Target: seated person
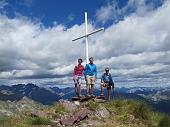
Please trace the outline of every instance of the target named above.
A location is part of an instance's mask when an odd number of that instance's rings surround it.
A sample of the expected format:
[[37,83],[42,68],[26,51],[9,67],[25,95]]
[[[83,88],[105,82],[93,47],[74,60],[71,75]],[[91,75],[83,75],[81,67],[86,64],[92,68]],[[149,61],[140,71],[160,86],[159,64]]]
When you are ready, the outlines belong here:
[[110,73],[109,72],[109,68],[105,68],[105,73],[102,75],[100,87],[101,89],[101,95],[99,96],[104,97],[104,87],[107,87],[107,99],[110,100],[111,88],[113,89],[114,88],[114,84]]

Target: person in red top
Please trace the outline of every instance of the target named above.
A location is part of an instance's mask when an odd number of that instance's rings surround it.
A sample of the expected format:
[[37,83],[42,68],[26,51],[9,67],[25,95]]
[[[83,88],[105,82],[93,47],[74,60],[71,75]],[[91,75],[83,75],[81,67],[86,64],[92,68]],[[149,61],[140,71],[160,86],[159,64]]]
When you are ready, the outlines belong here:
[[83,61],[80,57],[78,60],[78,65],[74,67],[74,74],[73,78],[75,85],[75,92],[78,97],[81,97],[81,85],[82,79],[84,68],[84,67],[85,66],[81,65]]

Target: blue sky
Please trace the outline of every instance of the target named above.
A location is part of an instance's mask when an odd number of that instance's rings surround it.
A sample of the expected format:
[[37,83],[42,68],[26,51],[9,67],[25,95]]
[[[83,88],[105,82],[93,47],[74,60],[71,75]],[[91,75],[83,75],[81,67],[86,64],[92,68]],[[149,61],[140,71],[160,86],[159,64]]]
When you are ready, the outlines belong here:
[[86,10],[89,14],[89,18],[94,20],[95,16],[95,12],[97,8],[98,9],[102,6],[108,3],[106,2],[108,1],[98,0],[92,0],[94,1],[88,0],[81,0],[83,1],[78,0],[74,0],[70,1],[66,0],[49,0],[51,1],[46,0],[40,1],[42,0],[7,0],[8,5],[4,7],[4,9],[6,12],[7,16],[11,18],[15,18],[16,14],[17,13],[30,18],[33,20],[37,19],[41,21],[46,27],[50,27],[54,25],[54,22],[57,22],[59,24],[63,24],[67,26],[71,26],[75,24],[81,24],[84,20],[84,13]]
[[[126,6],[129,0],[79,0],[49,0],[51,1],[45,0],[4,0],[7,4],[3,9],[1,12],[8,16],[10,18],[14,18],[18,15],[20,15],[28,17],[32,20],[34,21],[38,20],[39,21],[46,27],[50,27],[54,26],[55,23],[65,25],[66,27],[70,27],[74,25],[75,24],[82,24],[83,21],[84,23],[84,12],[88,12],[88,17],[90,21],[95,22],[96,20],[96,11],[102,7],[113,3],[113,1],[116,1],[117,7],[121,9],[122,8]],[[164,0],[146,0],[145,2],[147,5],[152,4],[154,5],[153,9],[155,9],[160,6],[161,6]],[[135,6],[130,8],[125,12],[123,14],[117,15],[114,20],[122,20],[123,17],[134,12],[135,12]],[[100,21],[99,23],[95,25],[104,25],[107,27],[113,23],[115,21],[111,20],[104,24],[100,24]]]
[[170,35],[170,19],[168,15],[170,10],[170,2],[166,0],[88,0],[14,0],[1,0],[0,3],[0,59],[0,84],[8,84],[30,82],[45,82],[48,84],[61,85],[73,85],[72,77],[73,69],[77,62],[77,58],[82,57],[85,62],[85,53],[83,39],[74,43],[70,40],[85,33],[84,24],[84,12],[88,11],[88,30],[91,31],[101,27],[105,27],[105,31],[98,33],[92,37],[89,38],[89,54],[94,57],[98,70],[98,82],[100,82],[100,77],[105,67],[111,67],[111,73],[118,85],[140,85],[138,86],[144,85],[151,86],[170,85],[170,51],[169,47]]

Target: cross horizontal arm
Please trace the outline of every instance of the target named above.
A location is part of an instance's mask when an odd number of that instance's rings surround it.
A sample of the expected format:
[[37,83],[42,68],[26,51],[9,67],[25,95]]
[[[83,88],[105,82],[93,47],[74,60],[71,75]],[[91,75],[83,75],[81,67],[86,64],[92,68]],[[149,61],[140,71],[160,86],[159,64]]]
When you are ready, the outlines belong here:
[[105,29],[103,28],[101,28],[99,29],[87,34],[86,36],[88,36],[101,31]]
[[85,36],[82,36],[78,38],[71,40],[74,41],[78,40],[87,36],[88,35],[83,35]]
[[88,36],[98,32],[104,30],[104,28],[101,28],[99,29],[87,34],[88,35],[84,35],[78,38],[71,40],[74,41],[75,41],[85,37],[89,37]]

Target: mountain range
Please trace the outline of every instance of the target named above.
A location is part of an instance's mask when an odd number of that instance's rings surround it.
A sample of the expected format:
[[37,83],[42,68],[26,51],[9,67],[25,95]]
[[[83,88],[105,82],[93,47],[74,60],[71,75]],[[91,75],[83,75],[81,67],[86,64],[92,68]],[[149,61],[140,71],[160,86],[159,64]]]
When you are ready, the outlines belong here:
[[[30,83],[28,84],[20,84],[9,86],[0,86],[0,100],[3,101],[19,101],[23,99],[24,98],[28,98],[37,102],[41,103],[45,105],[50,105],[60,100],[60,99],[71,100],[71,98],[75,96],[74,88],[72,87],[61,88],[57,87],[50,87],[48,88],[40,87],[34,84]],[[170,104],[170,87],[162,88],[164,87],[134,87],[130,88],[120,87],[121,88],[116,88],[112,94],[112,99],[121,98],[135,99],[144,101],[150,105],[154,110],[170,114],[170,108],[169,110]],[[100,89],[95,89],[95,95],[99,96],[100,92]],[[82,90],[82,94],[85,94],[85,90]]]

